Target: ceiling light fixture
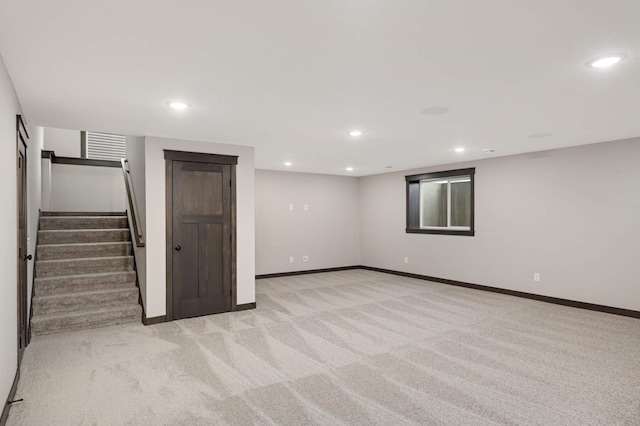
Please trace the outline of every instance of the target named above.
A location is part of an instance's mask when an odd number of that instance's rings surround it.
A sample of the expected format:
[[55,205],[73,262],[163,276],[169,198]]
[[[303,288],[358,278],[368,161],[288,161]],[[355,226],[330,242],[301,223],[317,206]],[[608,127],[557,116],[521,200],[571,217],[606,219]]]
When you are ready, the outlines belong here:
[[292,162],[288,161],[283,163],[286,167],[290,167],[294,164]]
[[385,169],[390,169],[394,167],[391,165],[387,165],[383,167],[387,168]]
[[627,55],[623,53],[619,53],[615,54],[612,54],[598,57],[588,61],[586,65],[593,68],[606,68],[616,64],[620,62],[625,59]]
[[466,148],[462,147],[458,147],[454,149],[455,152],[460,153],[465,152]]
[[178,101],[170,101],[172,102],[168,102],[167,105],[176,110],[184,110],[190,107],[190,104],[184,102]]
[[347,167],[346,170],[347,171],[351,172],[352,171],[355,169],[352,167]]
[[358,130],[351,130],[353,131],[349,131],[349,135],[353,137],[358,137],[362,135],[363,133],[362,131]]
[[496,151],[493,149],[483,149],[482,151],[485,153],[490,154],[488,153],[493,153]]

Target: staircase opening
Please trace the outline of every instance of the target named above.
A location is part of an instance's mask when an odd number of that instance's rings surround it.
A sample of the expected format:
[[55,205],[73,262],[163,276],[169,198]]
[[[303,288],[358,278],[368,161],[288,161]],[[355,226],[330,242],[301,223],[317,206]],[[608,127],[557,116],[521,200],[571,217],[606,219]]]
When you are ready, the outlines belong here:
[[128,137],[102,133],[45,128],[42,161],[42,208],[36,245],[30,328],[31,335],[36,336],[140,321],[144,319],[141,292],[144,274],[138,279],[136,268],[136,258],[141,261],[144,269],[143,223],[139,221],[132,179],[126,158]]

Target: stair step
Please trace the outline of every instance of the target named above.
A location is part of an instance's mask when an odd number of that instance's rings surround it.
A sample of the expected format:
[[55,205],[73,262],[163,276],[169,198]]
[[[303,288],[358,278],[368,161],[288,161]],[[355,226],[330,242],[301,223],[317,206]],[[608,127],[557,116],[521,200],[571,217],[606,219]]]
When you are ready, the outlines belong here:
[[125,272],[101,273],[77,275],[65,275],[54,277],[43,278],[39,277],[35,278],[34,283],[35,293],[37,296],[58,295],[77,292],[127,288],[135,288],[136,278],[136,271],[127,271]]
[[48,216],[40,218],[40,229],[44,230],[63,229],[109,229],[128,228],[129,224],[126,216]]
[[103,327],[114,325],[141,321],[142,307],[138,304],[128,304],[124,306],[116,308],[106,308],[95,310],[85,310],[74,312],[70,314],[58,314],[35,316],[31,319],[31,327],[32,335],[36,336],[59,333],[70,331]]
[[41,217],[62,216],[125,216],[127,215],[126,211],[118,212],[85,212],[63,211],[41,211]]
[[37,260],[73,259],[99,257],[130,256],[132,253],[132,246],[130,242],[110,242],[108,243],[83,243],[61,244],[55,244],[39,245],[37,251]]
[[114,257],[84,258],[76,259],[40,260],[35,262],[35,276],[39,278],[68,275],[85,274],[103,272],[113,272],[133,270],[134,262],[133,256],[118,256]]
[[93,309],[97,310],[103,308],[122,306],[129,304],[136,304],[138,301],[138,289],[134,287],[132,288],[112,289],[96,291],[91,291],[57,295],[34,296],[32,307],[34,315],[43,316],[64,312],[68,313],[85,310]]
[[42,230],[38,231],[38,245],[58,244],[81,243],[117,242],[126,242],[130,241],[130,234],[128,229],[83,229],[79,230]]
[[58,230],[81,229],[109,229],[128,228],[128,221],[126,216],[49,216],[40,218],[40,230]]

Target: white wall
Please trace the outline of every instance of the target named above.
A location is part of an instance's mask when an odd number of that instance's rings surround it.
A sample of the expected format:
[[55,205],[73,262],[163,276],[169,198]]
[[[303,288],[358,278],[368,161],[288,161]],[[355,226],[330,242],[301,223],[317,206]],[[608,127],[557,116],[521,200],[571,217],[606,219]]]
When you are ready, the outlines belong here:
[[[356,265],[360,264],[359,248],[359,178],[302,173],[256,170],[256,274],[265,274]],[[303,263],[303,256],[308,256],[308,261]],[[290,256],[294,256],[294,263],[290,262]],[[306,204],[309,210],[303,209]]]
[[81,158],[81,132],[78,130],[72,130],[53,128],[44,128],[44,150],[54,151],[56,156],[67,157],[72,157]]
[[17,196],[16,185],[17,167],[16,114],[21,114],[20,106],[12,82],[0,57],[0,142],[3,151],[8,154],[0,157],[0,181],[5,182],[0,187],[0,219],[3,225],[0,229],[0,268],[2,275],[0,282],[0,312],[2,316],[0,323],[0,400],[3,404],[9,394],[17,370],[17,250]]
[[51,211],[73,211],[124,212],[126,208],[126,192],[121,168],[73,165],[53,163],[51,174]]
[[41,185],[40,189],[41,195],[41,205],[43,211],[51,211],[51,181],[52,163],[50,158],[42,158],[40,162],[41,174]]
[[41,127],[30,126],[28,130],[30,138],[28,141],[27,162],[28,184],[27,194],[28,202],[27,222],[28,244],[28,253],[33,255],[33,259],[28,264],[28,271],[27,280],[28,286],[29,316],[30,310],[30,305],[33,283],[33,277],[35,258],[35,254],[37,239],[37,233],[39,225],[39,219],[41,204],[41,152],[43,148],[43,141],[44,129]]
[[[456,164],[361,178],[361,256],[365,265],[610,306],[640,311],[640,270],[636,267],[640,256],[640,180],[638,176],[640,161],[640,139],[620,141]],[[405,233],[405,175],[462,168],[476,167],[475,184],[475,208],[476,236],[472,237]],[[533,272],[541,273],[541,282],[533,282]],[[410,264],[402,263],[405,256],[409,257]]]
[[[145,229],[146,227],[146,203],[145,180],[145,141],[143,137],[133,137],[127,136],[127,157],[133,188],[138,215],[137,217],[139,226],[143,233],[143,237],[146,239]],[[138,278],[143,306],[146,306],[146,247],[137,247],[135,243],[135,238],[132,238]],[[132,223],[130,207],[127,204],[127,209],[130,223]]]
[[250,147],[154,137],[145,137],[145,159],[146,211],[150,213],[146,218],[146,254],[147,258],[146,297],[145,307],[147,318],[166,315],[166,252],[165,167],[164,149],[238,156],[237,177],[236,181],[237,189],[237,304],[255,303],[255,252],[254,167],[254,149]]

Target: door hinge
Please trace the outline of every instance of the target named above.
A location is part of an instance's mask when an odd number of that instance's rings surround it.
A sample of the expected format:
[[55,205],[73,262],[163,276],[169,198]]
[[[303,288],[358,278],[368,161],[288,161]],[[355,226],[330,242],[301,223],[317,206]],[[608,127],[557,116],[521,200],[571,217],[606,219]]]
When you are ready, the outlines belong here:
[[233,181],[229,180],[229,186],[232,187],[232,182]]

